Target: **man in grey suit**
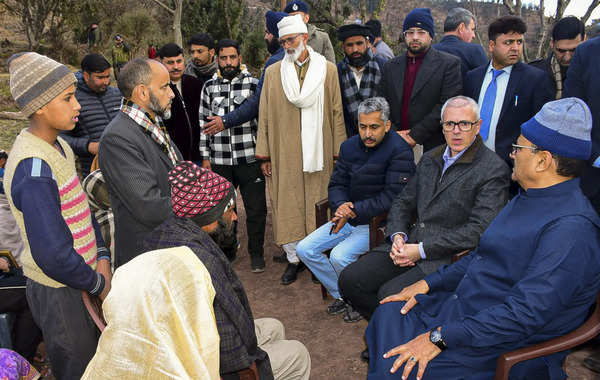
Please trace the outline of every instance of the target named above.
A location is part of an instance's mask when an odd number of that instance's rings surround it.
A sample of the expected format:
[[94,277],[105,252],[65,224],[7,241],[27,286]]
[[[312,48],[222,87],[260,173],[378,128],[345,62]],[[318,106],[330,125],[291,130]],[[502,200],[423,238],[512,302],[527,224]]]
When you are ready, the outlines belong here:
[[442,129],[446,144],[425,153],[417,166],[416,173],[393,202],[388,218],[385,242],[345,268],[339,276],[339,287],[343,299],[368,320],[381,299],[421,279],[442,265],[449,264],[454,254],[477,246],[480,236],[491,221],[507,202],[510,176],[507,164],[497,155],[486,147],[478,134],[481,123],[478,105],[473,99],[462,96],[457,96],[446,101],[441,110]]
[[126,101],[117,115],[108,125],[100,141],[99,152],[99,165],[109,190],[115,225],[115,267],[122,265],[143,252],[140,244],[149,233],[171,215],[172,211],[168,173],[182,157],[180,152],[170,138],[163,121],[170,117],[170,108],[174,95],[169,85],[170,80],[168,71],[162,64],[154,60],[144,59],[131,60],[121,71],[118,80],[118,86]]

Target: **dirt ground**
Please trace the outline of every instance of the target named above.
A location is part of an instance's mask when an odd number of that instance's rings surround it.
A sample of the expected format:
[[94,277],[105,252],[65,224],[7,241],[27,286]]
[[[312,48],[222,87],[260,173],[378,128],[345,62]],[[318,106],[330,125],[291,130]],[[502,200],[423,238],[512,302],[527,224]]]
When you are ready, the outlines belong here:
[[[344,322],[341,315],[329,316],[325,310],[332,299],[322,300],[320,286],[312,283],[310,273],[306,271],[300,273],[297,282],[287,286],[280,285],[279,281],[286,265],[272,262],[272,257],[282,252],[273,242],[270,211],[267,218],[267,225],[265,249],[266,271],[258,274],[250,272],[250,263],[247,251],[247,238],[245,226],[245,217],[242,200],[238,199],[240,247],[234,266],[246,289],[255,318],[272,317],[279,319],[285,325],[287,338],[298,340],[305,344],[310,353],[312,365],[311,380],[334,380],[366,379],[367,365],[360,360],[359,355],[364,347],[363,335],[367,324],[364,320],[351,324]],[[566,370],[569,379],[582,380],[600,380],[600,376],[586,369],[581,363],[592,351],[589,345],[580,348],[568,356],[566,363]]]

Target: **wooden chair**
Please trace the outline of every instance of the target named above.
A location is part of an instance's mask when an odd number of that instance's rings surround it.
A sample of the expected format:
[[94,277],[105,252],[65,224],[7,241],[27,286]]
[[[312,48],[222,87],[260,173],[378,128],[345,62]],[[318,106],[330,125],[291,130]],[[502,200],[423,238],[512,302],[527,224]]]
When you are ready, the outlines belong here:
[[510,369],[515,365],[520,362],[552,354],[567,350],[582,344],[597,336],[600,332],[600,291],[596,299],[594,310],[590,317],[578,328],[563,336],[503,354],[497,360],[497,365],[494,380],[508,380]]
[[[379,226],[387,219],[387,212],[371,218],[369,225],[369,249],[372,249],[383,242],[385,236],[383,228]],[[328,198],[315,203],[315,219],[317,228],[328,222],[330,219]],[[327,299],[328,295],[327,289],[321,284],[321,293],[323,299]],[[329,250],[324,253],[329,256],[331,250]]]

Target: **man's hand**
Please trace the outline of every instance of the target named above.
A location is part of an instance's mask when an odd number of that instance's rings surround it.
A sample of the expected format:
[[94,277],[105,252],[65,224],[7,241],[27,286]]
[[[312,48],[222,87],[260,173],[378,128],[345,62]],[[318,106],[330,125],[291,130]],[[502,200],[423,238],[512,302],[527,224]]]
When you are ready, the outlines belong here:
[[207,117],[210,121],[204,125],[203,129],[203,133],[207,135],[214,135],[224,130],[225,128],[221,117],[219,116],[209,116]]
[[99,296],[100,300],[104,300],[109,292],[111,287],[112,274],[109,260],[99,260],[97,263],[96,272],[102,274],[105,280],[105,284],[104,288]]
[[265,177],[270,177],[272,173],[272,166],[270,161],[266,161],[261,164],[261,168],[262,172]]
[[399,234],[394,235],[394,239],[390,253],[390,257],[395,265],[400,266],[414,266],[414,261],[413,263],[407,255],[408,252],[406,248],[410,245],[405,244],[404,238],[403,234],[397,233]]
[[398,134],[412,147],[413,147],[416,145],[416,141],[409,135],[410,131],[411,130],[403,130],[401,131],[397,131]]
[[380,304],[391,302],[395,302],[406,301],[405,305],[401,310],[401,314],[405,314],[411,309],[418,303],[415,296],[419,294],[427,294],[429,291],[429,286],[425,280],[420,280],[405,288],[399,293],[386,297],[380,301]]
[[98,150],[99,144],[98,142],[90,142],[88,145],[88,152],[93,155],[97,155],[98,154]]
[[354,211],[354,206],[352,202],[345,202],[336,209],[335,214],[336,217],[341,218],[351,219],[356,217],[356,215]]
[[417,380],[422,379],[426,368],[429,362],[437,356],[442,351],[437,346],[430,341],[430,331],[422,334],[405,344],[394,348],[384,354],[384,358],[389,358],[393,356],[399,355],[390,370],[391,373],[395,373],[402,365],[404,363],[406,363],[402,375],[402,379],[407,379],[414,366],[418,363],[418,371],[416,377]]
[[331,223],[335,224],[334,225],[333,229],[331,231],[333,234],[337,234],[343,227],[347,222],[347,218],[342,218],[335,216],[331,219]]
[[207,170],[212,170],[211,167],[211,165],[210,160],[202,160],[202,168],[209,169]]
[[9,272],[10,270],[10,266],[8,260],[4,259],[6,258],[1,257],[0,260],[0,271],[3,272]]

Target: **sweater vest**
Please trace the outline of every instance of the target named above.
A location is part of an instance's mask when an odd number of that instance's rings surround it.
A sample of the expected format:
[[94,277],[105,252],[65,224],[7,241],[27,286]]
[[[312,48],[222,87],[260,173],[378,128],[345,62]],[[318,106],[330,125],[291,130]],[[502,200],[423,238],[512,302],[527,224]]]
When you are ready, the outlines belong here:
[[[29,238],[26,233],[22,212],[15,207],[12,199],[11,188],[13,176],[20,161],[30,158],[40,158],[48,164],[56,181],[60,198],[61,213],[73,237],[73,247],[91,268],[95,270],[97,251],[95,234],[91,220],[91,215],[86,194],[84,192],[76,172],[73,151],[65,141],[58,136],[57,141],[64,151],[66,158],[51,145],[24,129],[17,137],[13,145],[7,162],[4,181],[6,193],[13,214],[19,227],[25,246],[22,258],[24,275],[34,281],[46,286],[55,288],[67,286],[48,277],[35,262],[32,256],[29,244]],[[33,239],[46,239],[52,237],[34,236]],[[46,254],[53,255],[52,251]]]

